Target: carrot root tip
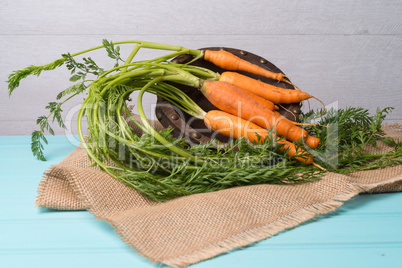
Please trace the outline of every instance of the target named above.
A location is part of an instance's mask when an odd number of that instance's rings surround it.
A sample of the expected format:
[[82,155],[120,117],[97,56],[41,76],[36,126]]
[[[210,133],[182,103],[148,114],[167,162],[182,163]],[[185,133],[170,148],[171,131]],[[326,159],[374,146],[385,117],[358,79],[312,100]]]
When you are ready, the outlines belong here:
[[318,164],[314,162],[312,164],[316,167],[324,171],[326,171],[328,170],[324,168]]
[[288,109],[283,106],[284,105],[278,104],[278,106],[279,106],[286,111],[293,115],[294,119],[295,122],[297,119],[296,115],[294,114],[296,113],[294,113]]
[[322,116],[323,114],[324,116],[325,110],[326,112],[326,107],[324,103],[322,103],[324,102],[319,99],[313,96],[311,97],[313,98],[320,102],[323,106]]
[[294,87],[295,89],[300,90],[297,86],[290,81],[289,77],[287,77],[287,76],[283,74],[283,79],[280,80]]

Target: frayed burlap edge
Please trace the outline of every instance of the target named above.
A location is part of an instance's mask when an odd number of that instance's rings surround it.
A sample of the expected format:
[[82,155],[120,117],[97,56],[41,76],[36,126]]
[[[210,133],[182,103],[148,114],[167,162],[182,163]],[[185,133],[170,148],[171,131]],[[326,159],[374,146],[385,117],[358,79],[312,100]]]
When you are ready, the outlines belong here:
[[[81,211],[88,210],[88,208],[82,201],[83,198],[81,194],[71,187],[72,185],[71,181],[59,180],[65,182],[67,187],[63,187],[63,192],[65,195],[67,190],[70,194],[70,198],[68,199],[63,197],[58,200],[56,204],[50,203],[48,201],[49,199],[52,200],[52,198],[48,198],[47,193],[48,188],[53,186],[49,185],[49,177],[53,169],[57,165],[51,165],[48,170],[45,171],[39,184],[37,190],[37,195],[35,199],[35,208],[42,207],[50,207],[57,210],[70,210],[68,211],[74,210]],[[59,178],[55,174],[51,174],[53,178]]]
[[[170,259],[160,260],[161,263],[174,267],[183,267],[212,258],[237,248],[246,246],[273,236],[284,230],[294,228],[302,223],[312,219],[321,214],[326,214],[334,211],[341,206],[347,201],[361,193],[366,192],[376,187],[396,182],[402,180],[402,175],[401,175],[384,182],[373,184],[369,184],[349,183],[341,190],[331,198],[324,202],[310,205],[289,214],[275,221],[264,226],[243,232],[202,249],[198,250],[186,255]],[[128,244],[131,248],[135,249],[135,246]]]
[[48,186],[48,181],[49,181],[48,177],[54,165],[52,165],[43,173],[41,181],[39,183],[37,190],[37,195],[35,201],[35,207],[39,207],[43,203],[45,199],[44,194],[45,193]]

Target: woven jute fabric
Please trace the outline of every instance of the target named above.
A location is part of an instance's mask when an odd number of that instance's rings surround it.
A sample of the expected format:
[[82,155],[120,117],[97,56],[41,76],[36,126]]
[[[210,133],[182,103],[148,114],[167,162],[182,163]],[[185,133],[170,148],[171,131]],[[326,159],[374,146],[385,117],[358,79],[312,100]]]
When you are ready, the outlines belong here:
[[[108,222],[127,245],[153,262],[158,262],[174,267],[181,267],[196,263],[228,251],[272,236],[283,230],[294,227],[320,214],[331,213],[352,197],[362,193],[396,192],[402,190],[402,165],[371,171],[366,171],[343,175],[328,172],[322,180],[299,185],[259,185],[233,188],[216,192],[180,197],[161,203],[153,202],[144,197],[132,188],[126,186],[97,168],[92,167],[84,149],[78,147],[59,164],[53,166],[46,172],[39,186],[36,206],[62,210],[88,210],[97,218]],[[382,126],[389,137],[402,138],[402,129],[400,124],[390,124]],[[386,144],[380,144],[368,149],[374,152],[389,150]],[[153,122],[157,129],[162,128],[157,122]]]

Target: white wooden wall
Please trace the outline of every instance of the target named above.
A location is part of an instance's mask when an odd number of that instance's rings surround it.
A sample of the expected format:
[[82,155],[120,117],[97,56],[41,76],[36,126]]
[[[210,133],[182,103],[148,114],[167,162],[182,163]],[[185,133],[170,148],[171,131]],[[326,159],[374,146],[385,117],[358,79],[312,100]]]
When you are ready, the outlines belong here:
[[[392,106],[396,108],[388,118],[388,122],[402,122],[402,0],[304,0],[298,1],[226,0],[222,1],[214,0],[197,1],[193,0],[118,0],[42,0],[38,1],[20,0],[2,0],[0,12],[0,70],[1,80],[6,81],[9,73],[32,64],[39,65],[48,63],[60,57],[62,53],[68,52],[72,53],[101,44],[102,39],[116,41],[132,39],[151,41],[194,48],[213,46],[223,46],[241,49],[257,54],[272,62],[285,72],[300,88],[320,98],[327,104],[335,103],[341,108],[349,106],[363,106],[374,112],[377,107]],[[35,129],[35,119],[45,113],[44,107],[48,102],[53,101],[58,92],[70,85],[68,72],[64,67],[55,71],[43,73],[40,79],[32,77],[22,82],[10,99],[7,93],[7,84],[3,81],[0,92],[0,135],[28,135]],[[100,51],[90,55],[101,65],[111,64],[104,56],[104,52]],[[147,112],[152,117],[155,98],[149,96]],[[78,105],[83,98],[78,98],[65,107],[66,113]],[[154,52],[150,51],[139,55],[144,58],[151,56]],[[64,134],[64,130],[56,128],[56,134]],[[128,52],[133,48],[129,46],[121,49]],[[317,103],[312,102],[312,107],[320,107]]]

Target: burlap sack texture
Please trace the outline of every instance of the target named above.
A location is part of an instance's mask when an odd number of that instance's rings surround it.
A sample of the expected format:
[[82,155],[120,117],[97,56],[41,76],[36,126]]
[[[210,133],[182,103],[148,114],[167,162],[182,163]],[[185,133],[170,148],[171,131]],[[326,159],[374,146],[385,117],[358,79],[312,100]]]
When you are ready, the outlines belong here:
[[[94,167],[89,167],[90,163],[84,150],[78,147],[69,156],[46,172],[39,186],[36,206],[62,210],[88,210],[97,218],[111,224],[121,239],[137,252],[153,262],[160,262],[173,267],[181,267],[196,263],[228,251],[272,236],[283,230],[294,227],[318,215],[334,211],[346,201],[361,193],[393,192],[402,190],[402,165],[373,171],[357,172],[346,176],[333,173],[329,173],[320,181],[295,186],[261,185],[233,188],[220,191],[177,198],[163,203],[153,202],[145,198],[133,189],[128,187]],[[402,129],[400,124],[384,125],[384,129],[390,137],[402,138]],[[387,146],[383,144],[371,150],[387,150]],[[156,128],[161,128],[158,122],[154,122]]]

